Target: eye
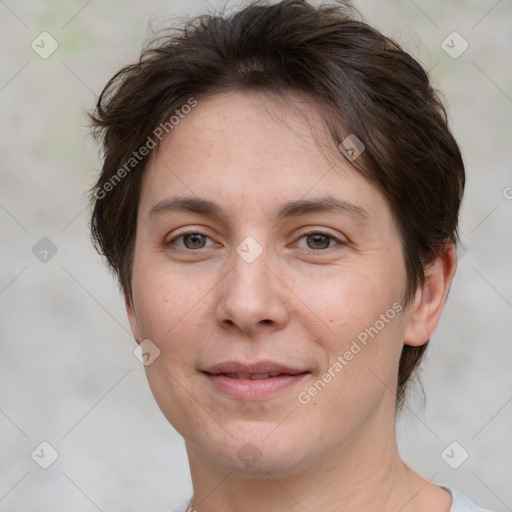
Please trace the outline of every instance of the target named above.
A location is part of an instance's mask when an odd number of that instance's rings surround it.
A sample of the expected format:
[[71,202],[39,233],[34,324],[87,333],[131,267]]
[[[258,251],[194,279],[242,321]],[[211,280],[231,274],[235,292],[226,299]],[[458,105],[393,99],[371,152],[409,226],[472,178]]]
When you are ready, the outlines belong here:
[[[180,248],[186,250],[192,250],[201,249],[205,247],[206,239],[210,239],[208,236],[198,232],[186,232],[172,239],[167,245],[175,245]],[[176,241],[181,240],[179,239],[183,239],[183,245],[177,244]]]
[[343,242],[328,233],[320,231],[311,231],[306,233],[303,233],[299,240],[305,239],[308,246],[307,249],[310,249],[314,251],[320,251],[326,249],[332,248],[331,242],[336,242],[335,246],[336,245],[343,245]]
[[[307,249],[316,252],[322,251],[330,248],[336,245],[343,245],[344,243],[329,233],[320,231],[311,231],[302,234],[299,240],[306,239]],[[169,246],[173,245],[184,250],[195,250],[207,247],[206,242],[211,237],[195,231],[190,231],[179,235],[166,244]],[[182,243],[176,243],[182,239]]]

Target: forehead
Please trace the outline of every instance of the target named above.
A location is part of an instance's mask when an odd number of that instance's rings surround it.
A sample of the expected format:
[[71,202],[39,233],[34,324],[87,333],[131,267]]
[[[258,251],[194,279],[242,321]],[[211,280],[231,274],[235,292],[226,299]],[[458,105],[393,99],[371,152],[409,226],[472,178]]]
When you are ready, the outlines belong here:
[[300,96],[284,98],[252,91],[220,94],[198,100],[198,105],[183,117],[152,155],[145,172],[141,198],[147,214],[156,204],[176,195],[206,197],[226,205],[233,204],[239,214],[243,207],[282,213],[284,203],[327,196],[336,197],[350,204],[365,203],[360,209],[369,214],[381,214],[387,205],[381,193],[345,160],[328,134],[318,109],[310,102]]
[[[216,164],[228,163],[234,158],[244,163],[244,169],[251,167],[256,169],[269,164],[272,158],[274,169],[278,165],[308,156],[308,160],[317,159],[319,150],[325,152],[328,148],[333,151],[334,145],[325,132],[323,121],[312,101],[298,95],[281,96],[261,91],[246,91],[217,94],[199,99],[196,107],[186,115],[165,139],[156,154],[176,152],[187,152],[187,160],[195,155],[202,161],[206,158]],[[253,156],[256,151],[260,151],[258,160],[249,165],[245,157]],[[336,156],[339,160],[339,154],[336,150]]]

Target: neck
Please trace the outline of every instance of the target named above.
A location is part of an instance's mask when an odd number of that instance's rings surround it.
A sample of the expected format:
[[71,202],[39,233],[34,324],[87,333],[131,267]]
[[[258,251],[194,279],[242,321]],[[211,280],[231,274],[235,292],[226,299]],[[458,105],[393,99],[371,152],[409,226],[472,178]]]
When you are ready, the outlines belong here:
[[353,439],[349,439],[325,453],[319,454],[315,460],[309,460],[303,468],[284,471],[243,471],[221,467],[213,463],[192,443],[186,441],[194,493],[193,505],[197,512],[237,511],[254,512],[264,510],[268,512],[305,512],[333,512],[341,509],[362,512],[395,512],[399,510],[407,512],[427,510],[426,503],[435,491],[434,486],[416,474],[401,461],[396,444],[394,419],[388,423],[388,428],[383,431],[381,421],[378,428],[368,427],[359,431]]

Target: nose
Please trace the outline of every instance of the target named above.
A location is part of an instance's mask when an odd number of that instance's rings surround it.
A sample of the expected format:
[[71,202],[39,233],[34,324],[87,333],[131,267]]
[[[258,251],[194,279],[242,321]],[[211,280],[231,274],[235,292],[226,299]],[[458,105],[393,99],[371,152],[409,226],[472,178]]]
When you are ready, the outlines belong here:
[[235,250],[233,253],[231,270],[227,272],[219,289],[219,299],[217,309],[217,321],[224,326],[236,326],[242,331],[249,334],[262,330],[266,331],[282,329],[288,321],[289,312],[287,307],[290,303],[288,289],[284,283],[284,276],[280,276],[271,263],[270,259],[267,255],[268,251],[265,250],[252,262],[243,258]]

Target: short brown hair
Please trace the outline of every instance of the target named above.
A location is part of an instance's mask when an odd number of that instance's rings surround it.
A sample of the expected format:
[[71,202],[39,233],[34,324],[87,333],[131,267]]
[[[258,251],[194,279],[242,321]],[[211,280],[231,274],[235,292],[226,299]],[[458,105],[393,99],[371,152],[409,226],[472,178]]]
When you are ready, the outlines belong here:
[[[138,205],[142,176],[149,157],[138,155],[137,150],[147,144],[155,130],[187,104],[209,94],[239,90],[263,90],[285,97],[290,91],[304,94],[316,105],[333,140],[339,145],[349,135],[364,142],[365,151],[351,164],[385,195],[400,234],[407,275],[404,305],[411,301],[417,288],[424,283],[426,266],[435,260],[447,242],[456,243],[458,218],[465,182],[464,166],[459,149],[448,127],[446,112],[421,65],[395,42],[364,22],[357,11],[344,2],[316,7],[302,0],[284,0],[275,4],[258,0],[231,14],[209,14],[196,17],[156,38],[143,49],[139,61],[120,70],[106,85],[91,116],[97,138],[103,142],[104,162],[100,176],[90,192],[92,206],[91,231],[94,244],[116,275],[126,297],[132,297],[131,283]],[[426,343],[420,347],[404,346],[399,365],[397,404],[402,404],[406,384],[426,349]]]

